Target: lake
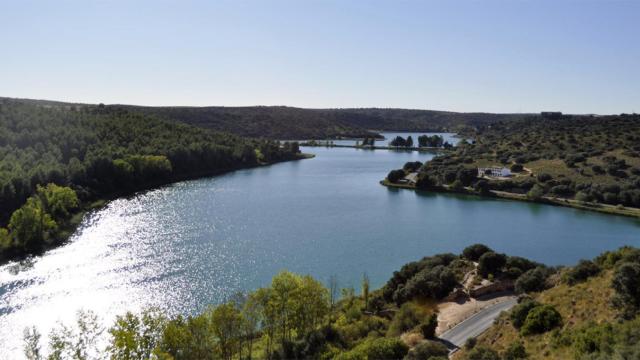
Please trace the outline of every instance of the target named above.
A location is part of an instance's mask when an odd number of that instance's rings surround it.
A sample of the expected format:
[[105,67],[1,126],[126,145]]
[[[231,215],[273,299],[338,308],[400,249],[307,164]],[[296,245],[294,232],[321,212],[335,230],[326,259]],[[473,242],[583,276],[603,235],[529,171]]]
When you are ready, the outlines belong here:
[[302,150],[316,154],[316,158],[239,171],[217,177],[182,182],[110,202],[105,208],[87,216],[69,243],[28,261],[0,266],[0,358],[17,358],[21,351],[23,327],[36,324],[45,335],[58,319],[70,323],[78,309],[89,309],[98,313],[106,324],[110,324],[116,314],[156,305],[172,313],[191,313],[224,299],[235,292],[266,285],[274,274],[283,269],[311,275],[324,281],[336,274],[341,286],[358,285],[364,271],[368,274],[374,287],[379,287],[404,263],[441,252],[458,252],[471,243],[482,242],[501,252],[523,256],[552,265],[571,264],[582,258],[591,258],[603,251],[626,245],[640,246],[640,220],[543,205],[458,195],[425,193],[385,188],[378,183],[389,170],[400,167],[407,161],[428,161],[434,154],[413,152],[316,147]]

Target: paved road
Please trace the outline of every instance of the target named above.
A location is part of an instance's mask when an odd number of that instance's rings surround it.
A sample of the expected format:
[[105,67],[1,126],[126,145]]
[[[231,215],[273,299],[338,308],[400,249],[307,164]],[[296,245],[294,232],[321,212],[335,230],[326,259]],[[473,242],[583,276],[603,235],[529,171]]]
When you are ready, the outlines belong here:
[[503,311],[509,310],[512,307],[517,304],[517,299],[512,298],[486,308],[475,314],[444,333],[439,338],[448,343],[449,346],[455,349],[463,346],[467,339],[478,336],[488,329],[492,325],[495,318]]

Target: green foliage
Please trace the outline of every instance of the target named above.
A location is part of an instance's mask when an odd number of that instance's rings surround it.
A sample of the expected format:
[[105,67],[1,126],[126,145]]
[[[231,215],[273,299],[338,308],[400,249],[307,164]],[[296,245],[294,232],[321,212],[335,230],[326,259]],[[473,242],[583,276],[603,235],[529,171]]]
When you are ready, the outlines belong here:
[[541,334],[562,325],[562,318],[560,314],[552,305],[544,304],[535,307],[529,311],[527,316],[521,329],[522,335]]
[[509,346],[505,351],[502,356],[502,360],[523,360],[528,358],[528,355],[524,346],[522,342],[516,341],[509,345]]
[[517,305],[513,307],[510,313],[510,318],[513,324],[516,329],[520,329],[524,324],[527,317],[530,311],[534,308],[540,305],[539,303],[530,299],[525,299],[520,301]]
[[32,197],[27,200],[26,204],[12,214],[8,225],[13,241],[13,246],[29,250],[34,250],[39,249],[44,241],[49,239],[50,235],[57,229],[57,224],[48,213],[46,213],[40,200],[36,197]]
[[403,304],[394,316],[390,324],[389,325],[388,336],[399,336],[403,333],[411,330],[416,327],[422,322],[425,314],[413,303],[408,302]]
[[263,163],[295,158],[300,150],[296,143],[289,143],[282,146],[276,141],[248,139],[158,119],[133,108],[84,105],[70,106],[60,103],[47,103],[44,107],[40,101],[0,99],[0,227],[8,226],[13,240],[8,246],[5,238],[0,245],[0,257],[10,257],[40,250],[44,243],[52,244],[58,226],[63,227],[82,203],[117,194],[124,194],[191,176],[210,174],[259,164],[255,151],[260,152]]
[[547,278],[551,275],[552,271],[549,269],[542,266],[539,266],[535,268],[528,270],[524,273],[518,277],[515,283],[515,289],[517,293],[537,292],[546,289],[547,285],[546,282]]
[[108,331],[111,336],[110,345],[108,349],[112,360],[140,360],[149,359],[156,348],[159,344],[166,326],[168,319],[157,309],[144,310],[139,316],[128,311],[125,315],[116,317],[115,323]]
[[500,357],[497,352],[492,349],[482,346],[477,346],[472,349],[467,355],[466,360],[500,360]]
[[615,291],[613,302],[614,306],[622,311],[623,316],[627,318],[632,318],[640,311],[640,264],[635,262],[622,262],[616,269],[612,281],[612,287]]
[[404,164],[403,169],[403,170],[408,171],[412,171],[410,172],[417,171],[423,164],[419,161],[415,161],[413,162],[408,162]]
[[482,255],[493,250],[489,248],[489,247],[483,244],[474,244],[465,248],[462,253],[462,256],[467,259],[471,261],[478,261]]
[[438,325],[438,319],[437,314],[431,314],[427,319],[426,321],[420,324],[420,330],[424,338],[427,339],[434,338],[435,336],[436,329]]
[[72,189],[53,184],[49,184],[45,187],[38,185],[36,194],[28,198],[25,204],[11,215],[8,226],[9,231],[0,227],[0,257],[6,254],[17,254],[42,250],[45,245],[53,243],[56,239],[59,228],[67,223],[73,211],[77,209],[79,205],[78,197]]
[[474,348],[476,346],[477,342],[477,338],[473,337],[469,337],[465,342],[464,347],[466,350],[470,350]]
[[493,275],[497,275],[506,264],[507,259],[506,255],[496,253],[492,251],[483,253],[480,257],[478,261],[478,272],[483,276]]
[[441,357],[448,358],[449,351],[445,345],[440,342],[429,340],[427,340],[420,343],[410,350],[404,360],[426,360],[433,359],[437,357]]
[[609,355],[613,352],[613,347],[615,343],[615,339],[613,326],[610,324],[606,324],[598,325],[594,323],[590,323],[573,334],[572,346],[577,356],[596,353],[603,353]]
[[[450,275],[453,275],[455,282],[455,276],[452,271],[443,272],[457,257],[452,254],[440,254],[429,257],[425,257],[419,261],[411,262],[404,265],[399,271],[395,271],[392,277],[384,286],[382,290],[382,295],[385,301],[390,302],[395,301],[401,305],[412,294],[407,292],[404,288],[409,286],[408,282],[414,278],[418,273],[423,272],[420,277],[423,278],[431,273],[431,276],[435,276],[442,272],[445,277],[443,278],[444,282],[439,279],[435,283],[428,287],[440,294],[446,290],[442,288],[442,285],[450,286]],[[411,286],[411,291],[417,290],[414,285],[420,285],[420,279],[416,279]],[[441,268],[434,269],[439,266]]]
[[400,169],[396,169],[398,170],[393,170],[388,173],[387,178],[390,182],[395,183],[399,182],[399,180],[404,179],[405,175],[406,175],[404,170]]
[[425,134],[418,137],[419,148],[420,147],[440,147],[444,146],[445,142],[443,137],[439,135],[432,135],[430,136]]
[[545,194],[545,188],[537,184],[535,184],[527,194],[527,197],[533,200],[538,200],[542,199]]
[[600,267],[592,261],[588,260],[580,260],[578,264],[571,268],[566,271],[562,279],[571,286],[584,281],[590,277],[594,276],[600,273]]
[[378,338],[374,339],[368,339],[353,349],[347,352],[339,354],[335,359],[344,360],[360,359],[365,360],[377,360],[402,359],[408,352],[408,347],[399,338]]
[[70,217],[72,211],[78,208],[79,204],[78,198],[74,190],[68,187],[64,187],[53,184],[49,184],[45,186],[47,187],[37,186],[37,195],[46,212],[50,214],[53,219],[58,222],[65,221]]
[[[455,180],[451,174],[458,174],[465,168],[476,169],[490,163],[513,167],[514,176],[511,180],[486,182],[480,190],[487,195],[491,189],[519,195],[527,194],[531,200],[540,201],[548,194],[556,197],[631,207],[640,207],[640,195],[638,162],[640,158],[640,115],[626,115],[599,117],[576,115],[566,116],[540,121],[540,115],[526,115],[523,119],[498,123],[476,128],[469,136],[476,140],[473,144],[462,142],[452,151],[438,156],[423,165],[419,177],[428,177],[434,181],[432,188],[445,184],[450,184]],[[525,176],[524,168],[531,168],[534,176]],[[462,181],[466,187],[472,183]]]

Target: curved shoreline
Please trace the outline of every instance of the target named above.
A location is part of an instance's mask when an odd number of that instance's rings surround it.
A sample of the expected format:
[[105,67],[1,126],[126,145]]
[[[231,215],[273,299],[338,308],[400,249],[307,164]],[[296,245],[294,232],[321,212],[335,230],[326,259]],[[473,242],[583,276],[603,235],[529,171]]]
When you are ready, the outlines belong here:
[[210,171],[190,173],[172,177],[168,180],[155,182],[144,187],[134,189],[130,191],[113,193],[81,204],[77,212],[72,215],[68,224],[62,227],[60,236],[50,243],[46,244],[37,252],[27,252],[11,253],[4,256],[0,255],[0,266],[1,266],[13,261],[22,261],[31,257],[42,255],[48,251],[58,247],[64,245],[75,232],[87,213],[101,209],[111,201],[122,198],[134,195],[140,192],[153,190],[163,186],[185,181],[217,176],[222,175],[236,171],[263,167],[285,162],[314,158],[315,154],[301,153],[294,158],[286,159],[265,163],[260,163],[250,166],[242,166],[234,168],[218,169]]
[[491,195],[487,194],[482,194],[469,188],[461,190],[454,190],[450,188],[446,188],[441,186],[427,189],[418,189],[415,185],[407,184],[402,184],[392,183],[386,179],[380,181],[380,184],[389,188],[404,189],[416,191],[421,191],[441,193],[448,193],[468,195],[473,195],[490,198],[495,198],[518,201],[565,207],[611,215],[616,215],[640,219],[640,208],[622,207],[622,208],[613,205],[596,203],[584,203],[576,200],[547,197],[538,200],[529,198],[524,194],[511,193],[502,191],[490,190]]

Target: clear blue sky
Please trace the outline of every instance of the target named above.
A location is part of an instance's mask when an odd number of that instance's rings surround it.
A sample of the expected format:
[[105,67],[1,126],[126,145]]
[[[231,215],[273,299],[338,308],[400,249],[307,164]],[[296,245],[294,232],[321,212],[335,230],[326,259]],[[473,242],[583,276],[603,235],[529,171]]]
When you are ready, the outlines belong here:
[[400,107],[462,111],[531,112],[554,110],[576,113],[603,113],[640,112],[640,1],[533,0],[431,1],[372,0],[312,1],[299,0],[279,1],[137,1],[43,1],[15,0],[0,3],[0,96],[52,99],[66,101],[166,105],[287,105],[305,107]]

